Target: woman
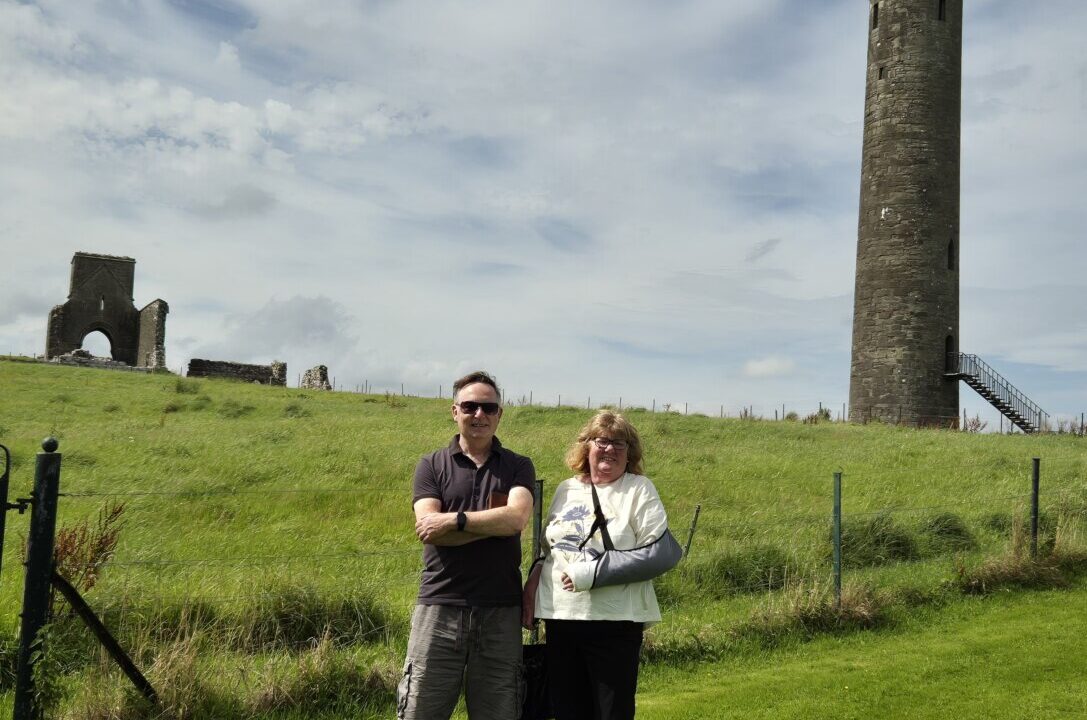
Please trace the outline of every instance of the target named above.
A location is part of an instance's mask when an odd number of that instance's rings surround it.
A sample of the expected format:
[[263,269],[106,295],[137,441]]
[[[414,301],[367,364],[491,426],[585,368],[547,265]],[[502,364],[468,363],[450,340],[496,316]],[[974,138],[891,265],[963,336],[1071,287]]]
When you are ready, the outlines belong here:
[[642,446],[637,431],[622,415],[603,410],[581,430],[565,461],[577,474],[557,487],[547,518],[543,561],[532,568],[526,588],[524,621],[530,625],[534,617],[546,620],[546,649],[552,698],[556,720],[625,720],[634,717],[639,657],[644,627],[661,619],[651,579],[674,567],[683,553],[668,530],[666,513],[652,482],[642,474]]

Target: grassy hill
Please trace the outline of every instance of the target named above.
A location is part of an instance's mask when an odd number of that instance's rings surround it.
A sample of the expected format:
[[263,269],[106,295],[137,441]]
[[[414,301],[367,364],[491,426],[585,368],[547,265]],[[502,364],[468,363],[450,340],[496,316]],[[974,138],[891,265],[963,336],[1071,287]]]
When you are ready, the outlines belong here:
[[[63,452],[61,526],[95,525],[103,511],[120,517],[116,552],[86,595],[179,715],[191,717],[367,717],[390,714],[390,694],[402,656],[419,564],[410,508],[410,477],[419,456],[447,442],[454,430],[446,399],[328,393],[0,360],[0,441],[13,451],[12,495],[26,495],[42,437],[55,434]],[[689,559],[657,585],[667,617],[647,639],[645,717],[686,717],[682,698],[671,698],[659,679],[683,672],[695,683],[702,668],[776,656],[856,633],[901,633],[900,642],[912,643],[906,628],[1001,589],[1071,586],[1053,596],[1087,600],[1082,580],[1087,492],[1087,444],[1072,435],[987,435],[841,424],[722,419],[627,409],[626,413],[643,434],[647,467],[669,510],[673,530],[683,542],[696,504],[703,508]],[[74,718],[141,717],[147,714],[79,625],[62,613],[51,629],[58,714]],[[547,491],[568,475],[561,457],[590,412],[582,408],[508,407],[499,433],[505,444],[532,457]],[[11,515],[0,584],[0,650],[10,668],[22,587],[18,548],[27,518]],[[840,611],[829,596],[831,480],[836,470],[844,473],[846,593]],[[1042,457],[1043,558],[1034,563],[1022,553],[1032,457]]]

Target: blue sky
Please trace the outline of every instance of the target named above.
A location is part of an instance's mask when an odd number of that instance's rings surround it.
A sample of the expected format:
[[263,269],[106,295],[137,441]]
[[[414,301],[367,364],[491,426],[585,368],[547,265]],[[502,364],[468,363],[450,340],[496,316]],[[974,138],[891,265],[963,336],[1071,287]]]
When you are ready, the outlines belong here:
[[[4,246],[0,307],[0,352],[41,353],[48,310],[66,298],[70,257],[77,250],[136,257],[136,304],[168,300],[167,360],[177,370],[193,356],[251,362],[288,361],[291,376],[322,362],[339,383],[434,394],[464,370],[489,367],[513,396],[550,401],[687,406],[701,412],[789,409],[840,408],[847,396],[868,9],[860,0],[497,3],[198,0],[0,2],[0,236]],[[1087,66],[1080,30],[1087,25],[1087,5],[1077,0],[1026,3],[968,0],[965,8],[962,173],[962,349],[977,353],[1055,416],[1087,411],[1087,338],[1085,261]],[[962,404],[995,425],[997,415],[963,385]]]

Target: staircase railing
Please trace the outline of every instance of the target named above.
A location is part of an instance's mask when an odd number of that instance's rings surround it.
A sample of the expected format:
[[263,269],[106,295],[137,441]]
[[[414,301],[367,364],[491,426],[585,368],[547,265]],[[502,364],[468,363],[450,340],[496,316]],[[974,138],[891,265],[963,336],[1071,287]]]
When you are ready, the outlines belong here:
[[953,374],[965,379],[972,379],[994,395],[999,404],[995,400],[991,402],[1022,429],[1028,432],[1038,431],[1047,427],[1048,413],[1013,386],[1002,376],[976,355],[961,353],[947,353],[948,374]]

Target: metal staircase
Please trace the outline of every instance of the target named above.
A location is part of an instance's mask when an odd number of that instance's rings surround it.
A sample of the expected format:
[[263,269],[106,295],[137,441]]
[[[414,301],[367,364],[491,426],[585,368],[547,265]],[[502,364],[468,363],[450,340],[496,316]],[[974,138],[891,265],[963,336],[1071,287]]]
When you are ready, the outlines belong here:
[[1048,414],[1013,386],[1003,377],[977,356],[963,353],[949,353],[947,357],[947,377],[961,379],[997,409],[1013,423],[1026,433],[1034,433],[1047,427]]

